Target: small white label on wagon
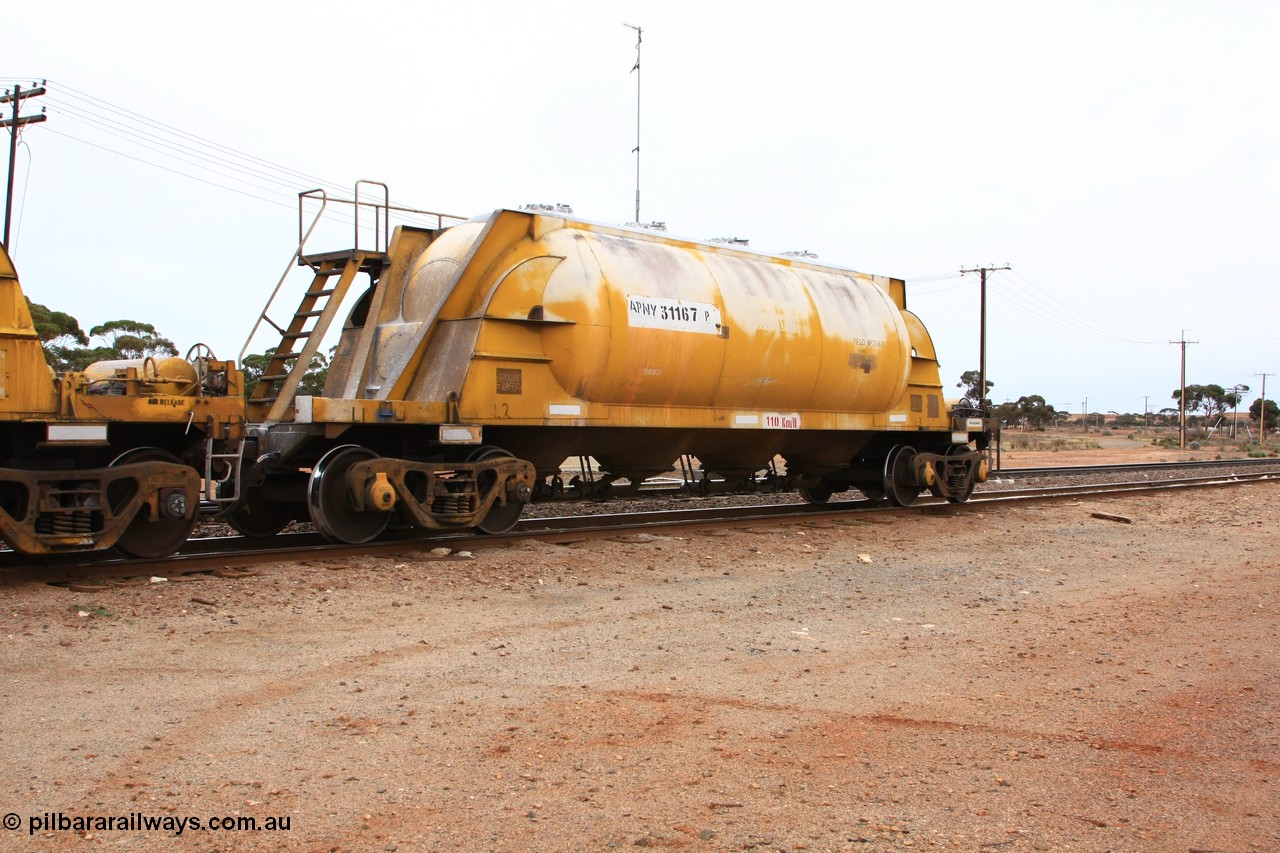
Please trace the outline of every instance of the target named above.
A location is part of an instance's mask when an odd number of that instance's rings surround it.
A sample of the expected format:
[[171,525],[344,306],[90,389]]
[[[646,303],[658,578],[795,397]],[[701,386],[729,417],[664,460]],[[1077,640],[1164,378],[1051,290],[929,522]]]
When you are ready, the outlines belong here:
[[441,443],[470,444],[480,443],[482,439],[482,427],[478,425],[441,425],[439,429],[439,439]]
[[69,424],[48,424],[47,429],[47,441],[52,442],[73,442],[106,441],[108,429],[106,424],[97,425]]
[[637,328],[650,328],[719,335],[721,327],[721,312],[715,304],[694,301],[638,295],[627,295],[629,326]]

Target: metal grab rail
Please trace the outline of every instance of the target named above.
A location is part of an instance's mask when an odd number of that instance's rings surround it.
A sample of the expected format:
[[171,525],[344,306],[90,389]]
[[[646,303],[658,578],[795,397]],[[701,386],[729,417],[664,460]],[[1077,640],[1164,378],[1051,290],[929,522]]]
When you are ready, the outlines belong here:
[[[389,218],[390,206],[388,185],[382,182],[363,179],[357,179],[354,186],[354,251],[360,251],[360,216],[361,204],[374,207],[374,251],[383,253],[387,252],[387,239],[389,231]],[[381,187],[383,191],[383,200],[381,204],[370,202],[362,202],[360,198],[361,185],[368,185]]]
[[[283,335],[284,330],[270,320],[267,314],[290,272],[299,261],[305,262],[303,252],[306,242],[310,237],[326,208],[329,200],[326,192],[320,188],[299,192],[298,212],[299,216],[299,241],[297,249],[291,257],[248,336],[237,358],[237,363],[243,366],[244,356],[264,320]],[[304,235],[303,231],[303,204],[305,198],[315,197],[318,193],[321,204]]]

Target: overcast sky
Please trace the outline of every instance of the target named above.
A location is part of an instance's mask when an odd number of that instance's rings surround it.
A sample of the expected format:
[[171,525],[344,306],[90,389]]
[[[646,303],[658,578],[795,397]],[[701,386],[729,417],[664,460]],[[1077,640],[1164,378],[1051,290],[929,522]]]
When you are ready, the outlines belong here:
[[[978,278],[958,269],[1009,263],[989,284],[988,372],[996,401],[1039,393],[1059,409],[1126,412],[1167,407],[1179,379],[1179,338],[1186,329],[1188,383],[1261,386],[1259,374],[1280,372],[1280,3],[1260,2],[696,2],[323,2],[46,2],[7,7],[0,87],[48,78],[48,95],[27,101],[25,115],[47,107],[49,119],[22,132],[16,174],[13,254],[28,296],[91,325],[123,317],[151,322],[183,349],[199,340],[234,358],[297,242],[296,192],[320,185],[344,194],[358,177],[386,181],[396,204],[466,216],[531,202],[568,203],[585,219],[622,223],[634,219],[636,117],[635,24],[644,28],[641,79],[641,220],[665,220],[672,236],[745,238],[760,251],[809,250],[824,262],[908,279],[908,301],[934,335],[948,389],[978,361]],[[346,248],[350,231],[334,229],[315,248]],[[1280,377],[1271,376],[1267,397],[1280,397]]]

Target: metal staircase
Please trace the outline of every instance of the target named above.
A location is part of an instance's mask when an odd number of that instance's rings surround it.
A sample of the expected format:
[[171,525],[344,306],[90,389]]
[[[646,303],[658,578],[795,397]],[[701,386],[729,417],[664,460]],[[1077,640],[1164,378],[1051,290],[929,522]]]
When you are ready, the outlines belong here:
[[[322,188],[299,193],[298,221],[299,243],[242,348],[238,360],[242,366],[251,343],[265,322],[281,336],[248,400],[250,421],[268,424],[280,423],[287,417],[303,379],[320,349],[357,275],[366,273],[375,288],[370,317],[377,318],[385,288],[378,285],[384,273],[407,274],[404,258],[394,267],[388,253],[391,211],[424,219],[432,225],[408,229],[417,234],[408,240],[420,249],[449,224],[463,221],[462,217],[390,205],[387,184],[359,179],[355,185],[352,199],[330,198]],[[303,249],[330,202],[350,206],[354,225],[354,249],[305,255]],[[309,267],[314,275],[289,321],[281,325],[267,316],[295,265]],[[376,326],[370,321],[361,337],[355,368],[337,393],[346,398],[356,396]],[[373,249],[360,249],[362,211],[366,216],[371,208],[373,215]],[[304,233],[304,201],[320,203]],[[382,198],[368,201],[370,187],[376,188]]]
[[[273,350],[260,378],[248,398],[251,420],[275,424],[283,420],[294,402],[298,389],[320,348],[357,275],[364,271],[375,284],[388,262],[386,248],[390,206],[387,186],[379,182],[357,181],[353,206],[355,222],[355,249],[306,256],[303,249],[330,201],[323,188],[299,193],[299,240],[298,247],[259,316],[239,356],[241,365],[251,341],[264,322],[280,333],[280,342]],[[268,315],[295,261],[313,270],[314,277],[289,321],[282,326]],[[361,204],[374,208],[374,250],[359,249]],[[383,199],[380,203],[362,202],[360,196],[362,185],[381,187]],[[303,232],[303,202],[308,199],[321,202],[309,227]]]
[[321,344],[358,273],[365,272],[376,282],[387,262],[387,255],[382,252],[354,250],[299,257],[301,261],[314,269],[314,278],[304,293],[297,309],[286,326],[275,323],[263,312],[260,319],[280,332],[281,337],[249,399],[251,407],[270,407],[263,420],[267,422],[280,422],[293,403],[297,390],[313,359],[319,353]]

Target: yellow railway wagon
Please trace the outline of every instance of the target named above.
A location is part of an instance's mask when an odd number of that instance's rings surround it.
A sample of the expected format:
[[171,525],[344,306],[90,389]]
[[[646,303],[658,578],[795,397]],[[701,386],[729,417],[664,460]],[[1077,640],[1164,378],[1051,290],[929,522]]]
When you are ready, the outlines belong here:
[[[797,489],[813,503],[850,489],[903,506],[925,491],[960,502],[986,477],[985,453],[995,424],[980,411],[958,411],[945,404],[934,347],[924,324],[907,309],[903,280],[538,211],[498,210],[487,216],[432,228],[401,227],[373,248],[294,256],[314,274],[291,318],[279,324],[260,314],[281,336],[249,394],[241,370],[198,343],[184,357],[103,362],[57,377],[49,370],[13,264],[0,252],[0,539],[16,550],[39,554],[113,547],[131,556],[168,555],[186,541],[202,505],[250,536],[272,536],[293,520],[308,521],[331,540],[356,543],[377,537],[387,528],[508,530],[530,500],[623,495],[680,464],[687,488],[701,492]],[[321,394],[299,394],[302,381],[350,293],[353,297]],[[560,466],[577,456],[591,473],[565,481]]]
[[346,320],[322,395],[290,396],[290,370],[278,370],[250,401],[261,460],[251,475],[264,491],[259,499],[250,486],[231,520],[247,532],[269,533],[294,515],[280,506],[294,500],[330,537],[354,542],[377,535],[392,517],[422,527],[476,526],[493,531],[509,528],[528,499],[589,492],[586,482],[565,487],[558,472],[566,457],[598,459],[602,478],[588,486],[594,497],[669,470],[681,457],[697,457],[703,477],[730,489],[797,487],[814,502],[851,487],[903,505],[925,490],[962,501],[983,476],[988,422],[956,416],[945,403],[933,344],[922,322],[908,310],[902,280],[541,212],[500,210],[438,231],[398,227],[385,253],[332,254],[304,259],[317,270],[316,294],[342,269],[364,268],[374,281]]
[[205,346],[194,347],[187,358],[145,359],[96,363],[84,371],[56,376],[48,366],[17,274],[7,252],[0,248],[0,539],[15,550],[31,554],[52,554],[114,547],[129,556],[148,557],[170,554],[185,541],[196,522],[200,499],[217,479],[230,479],[243,435],[244,409],[240,374],[230,362],[216,360]]

